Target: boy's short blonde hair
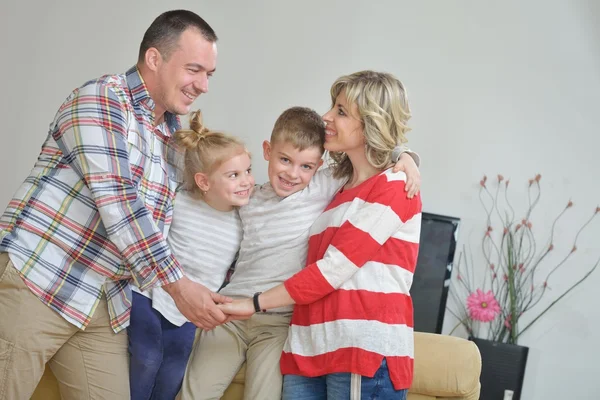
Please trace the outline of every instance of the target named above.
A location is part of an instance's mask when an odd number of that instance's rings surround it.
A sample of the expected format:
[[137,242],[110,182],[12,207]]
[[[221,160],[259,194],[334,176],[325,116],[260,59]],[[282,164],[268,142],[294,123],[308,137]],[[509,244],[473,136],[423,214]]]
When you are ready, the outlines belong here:
[[281,143],[290,143],[296,148],[301,151],[313,147],[319,148],[322,154],[324,152],[325,126],[321,116],[312,109],[304,107],[291,107],[283,112],[276,121],[272,132],[270,140],[272,144]]

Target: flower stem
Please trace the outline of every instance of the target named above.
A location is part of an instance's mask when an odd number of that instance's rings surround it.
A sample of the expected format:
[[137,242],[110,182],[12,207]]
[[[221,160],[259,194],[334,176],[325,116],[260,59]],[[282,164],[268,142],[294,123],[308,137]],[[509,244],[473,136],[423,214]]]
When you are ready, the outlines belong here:
[[513,236],[509,234],[508,237],[507,255],[508,259],[508,284],[510,299],[510,313],[511,325],[509,343],[517,344],[517,337],[518,339],[517,330],[517,323],[519,316],[517,310],[517,297],[515,289],[515,271],[513,267],[516,264],[513,258],[514,240]]
[[466,321],[470,318],[468,317],[467,317],[462,320],[459,321],[449,333],[448,335],[452,335],[452,333],[461,325],[465,325],[463,326],[467,327],[467,330],[469,330],[468,327],[466,325]]
[[521,330],[517,336],[517,338],[522,334],[540,318],[551,308],[557,303],[565,296],[574,289],[580,284],[596,269],[600,262],[600,258],[596,263],[593,268],[589,271],[578,281],[560,296],[555,300],[546,308],[534,319],[524,328]]

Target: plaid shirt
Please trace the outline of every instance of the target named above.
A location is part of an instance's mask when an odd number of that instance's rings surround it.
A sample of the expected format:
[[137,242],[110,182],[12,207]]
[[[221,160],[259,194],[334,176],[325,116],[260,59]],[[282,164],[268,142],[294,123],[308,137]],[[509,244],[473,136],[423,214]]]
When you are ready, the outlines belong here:
[[7,252],[32,292],[71,323],[83,329],[88,325],[101,296],[105,293],[108,301],[112,329],[117,333],[129,324],[131,301],[130,281],[143,290],[175,281],[182,276],[181,268],[171,253],[165,238],[171,222],[180,155],[169,143],[170,134],[180,127],[179,118],[166,112],[164,123],[154,127],[154,104],[136,67],[122,75],[105,76],[89,82],[72,92],[58,111],[34,168],[16,193],[0,220],[0,252]]

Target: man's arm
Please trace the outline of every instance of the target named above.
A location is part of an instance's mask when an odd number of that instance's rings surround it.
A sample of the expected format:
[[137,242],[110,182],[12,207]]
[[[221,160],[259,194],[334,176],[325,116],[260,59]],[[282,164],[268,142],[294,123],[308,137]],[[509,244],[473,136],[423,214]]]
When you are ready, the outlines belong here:
[[56,118],[57,126],[53,136],[69,164],[79,175],[90,191],[106,230],[109,239],[117,248],[131,271],[135,284],[143,290],[161,285],[173,298],[178,308],[186,318],[201,328],[210,329],[226,320],[225,315],[215,306],[215,302],[229,302],[229,298],[213,293],[203,286],[183,277],[183,273],[160,230],[139,195],[131,171],[127,138],[128,132],[128,110],[113,88],[105,85],[89,85],[76,92],[63,104]]
[[56,119],[57,126],[53,136],[69,164],[79,175],[90,191],[110,240],[117,248],[131,271],[135,283],[143,290],[177,281],[183,276],[181,268],[171,253],[166,241],[139,195],[131,173],[127,138],[128,132],[128,110],[113,88],[106,85],[96,85],[90,84],[73,93],[60,109]]

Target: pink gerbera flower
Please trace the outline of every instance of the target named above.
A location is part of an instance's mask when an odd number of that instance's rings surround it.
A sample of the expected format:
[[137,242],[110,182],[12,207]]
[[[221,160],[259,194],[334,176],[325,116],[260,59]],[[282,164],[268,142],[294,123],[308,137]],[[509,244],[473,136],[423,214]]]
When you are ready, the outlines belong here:
[[480,289],[477,289],[477,291],[469,295],[467,299],[467,306],[471,319],[484,322],[491,322],[499,314],[501,309],[491,290],[485,293]]

